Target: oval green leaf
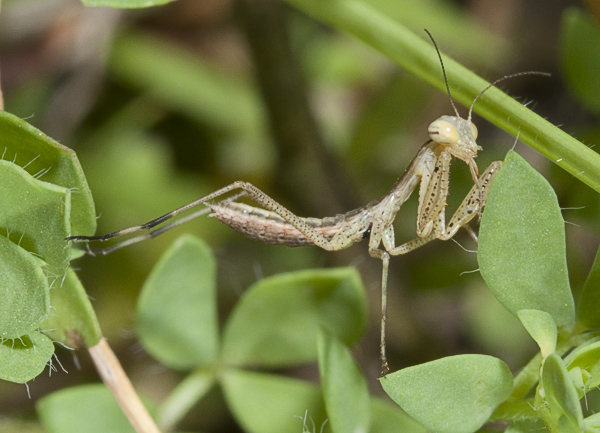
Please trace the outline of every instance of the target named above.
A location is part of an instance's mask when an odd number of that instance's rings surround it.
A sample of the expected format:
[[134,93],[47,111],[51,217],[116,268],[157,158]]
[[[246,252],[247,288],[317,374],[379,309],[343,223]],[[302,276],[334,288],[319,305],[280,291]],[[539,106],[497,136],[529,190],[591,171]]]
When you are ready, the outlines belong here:
[[326,331],[320,330],[318,340],[318,351],[319,369],[322,389],[330,425],[333,433],[356,432],[368,432],[371,416],[369,391],[364,377],[352,357],[348,348]]
[[556,422],[559,427],[558,431],[567,433],[570,432],[579,432],[583,431],[583,416],[577,392],[563,361],[557,354],[552,354],[544,361],[541,379],[544,392],[544,398],[548,403],[550,407],[552,417]]
[[164,364],[172,368],[185,370],[212,363],[217,355],[218,343],[218,329],[216,303],[216,269],[215,260],[208,246],[202,241],[190,235],[184,235],[177,240],[165,253],[155,267],[145,283],[138,301],[136,320],[136,328],[142,344],[151,355]]
[[317,354],[317,332],[321,326],[349,346],[356,342],[363,332],[366,321],[366,303],[364,289],[358,272],[350,267],[325,270],[309,270],[278,275],[259,281],[248,290],[237,305],[228,322],[224,333],[223,360],[230,365],[261,365],[274,367],[308,362],[315,359]]
[[531,336],[539,346],[543,357],[545,358],[556,350],[557,339],[558,335],[556,325],[551,315],[543,311],[535,310],[520,310],[516,313],[523,325]]
[[477,431],[489,418],[497,406],[510,396],[513,381],[511,371],[504,362],[494,357],[483,355],[461,355],[445,358],[401,370],[387,375],[380,379],[381,384],[387,394],[410,415],[433,433],[468,433]]
[[371,427],[369,431],[375,433],[397,433],[401,432],[412,433],[428,433],[427,429],[412,418],[397,406],[389,403],[389,399],[384,400],[377,398],[373,398],[371,407],[372,415],[372,420]]
[[45,334],[68,347],[73,348],[91,347],[97,344],[102,336],[101,330],[91,303],[86,292],[74,271],[69,267],[66,276],[59,287],[55,287],[50,292],[50,303],[53,309],[52,314],[42,323],[41,328],[47,330]]
[[41,321],[46,318],[49,311],[49,288],[46,276],[39,260],[23,249],[14,244],[4,237],[0,235],[0,340],[17,338],[35,331],[39,326]]
[[25,383],[37,377],[44,369],[54,352],[54,346],[51,340],[47,337],[37,332],[33,332],[18,338],[9,340],[3,340],[0,344],[0,379],[18,383]]
[[222,376],[222,383],[224,392],[228,405],[238,422],[246,432],[255,433],[301,432],[303,427],[303,419],[306,413],[309,427],[311,418],[317,427],[316,432],[327,418],[320,391],[317,386],[304,381],[274,375],[229,369]]
[[13,162],[17,165],[22,167],[33,176],[47,182],[69,189],[73,192],[72,196],[71,235],[92,235],[96,228],[96,216],[92,197],[75,152],[53,140],[42,132],[21,119],[4,111],[0,111],[0,150],[3,160]]
[[35,406],[42,425],[50,433],[135,433],[135,431],[120,408],[110,391],[103,384],[94,384],[73,387],[57,391],[39,400]]
[[37,180],[27,172],[12,162],[0,160],[0,196],[4,197],[0,211],[0,231],[7,231],[9,239],[28,251],[34,253],[49,265],[49,274],[55,278],[61,278],[67,266],[70,252],[64,239],[71,234],[70,222],[71,208],[71,192],[66,188]]
[[546,180],[515,152],[511,152],[507,157],[491,188],[482,218],[479,239],[478,258],[481,274],[495,297],[515,316],[519,310],[530,309],[545,311],[552,316],[559,329],[570,330],[574,327],[574,303],[569,284],[566,259],[564,221],[554,192]]

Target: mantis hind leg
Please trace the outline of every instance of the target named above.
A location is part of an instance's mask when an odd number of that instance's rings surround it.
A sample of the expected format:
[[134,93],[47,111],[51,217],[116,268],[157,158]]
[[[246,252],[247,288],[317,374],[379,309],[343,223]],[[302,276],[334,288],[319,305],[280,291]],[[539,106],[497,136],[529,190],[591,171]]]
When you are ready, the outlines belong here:
[[212,193],[141,225],[131,227],[104,235],[94,236],[71,236],[66,240],[78,242],[103,241],[146,230],[152,231],[132,238],[108,248],[95,250],[88,248],[89,254],[107,254],[121,248],[159,235],[174,227],[192,219],[210,212],[210,209],[203,209],[169,224],[153,230],[152,229],[173,218],[187,211],[215,200],[230,192],[238,190],[237,194],[223,200],[223,202],[234,201],[238,198],[245,196],[282,218],[309,239],[317,246],[328,251],[338,250],[346,247],[350,243],[345,242],[344,234],[353,227],[346,227],[340,235],[330,240],[307,223],[304,218],[299,217],[255,186],[247,182],[237,181]]

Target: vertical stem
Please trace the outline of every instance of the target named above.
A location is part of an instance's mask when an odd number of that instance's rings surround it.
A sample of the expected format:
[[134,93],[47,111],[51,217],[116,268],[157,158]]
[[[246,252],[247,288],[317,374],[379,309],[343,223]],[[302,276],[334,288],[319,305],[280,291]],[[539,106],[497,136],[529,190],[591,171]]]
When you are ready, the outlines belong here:
[[139,398],[118,360],[104,338],[101,338],[98,344],[88,349],[98,372],[104,382],[110,390],[124,413],[127,417],[137,433],[160,433],[160,431]]
[[320,187],[319,194],[322,200],[315,204],[315,198],[307,197],[294,182],[284,193],[309,212],[322,212],[326,214],[334,214],[357,206],[356,198],[348,184],[344,170],[329,150],[320,130],[309,103],[308,88],[297,58],[292,49],[288,30],[289,11],[287,7],[277,0],[237,0],[238,15],[241,26],[245,33],[256,70],[256,76],[269,118],[272,135],[276,142],[280,160],[279,176],[285,183],[299,160],[313,165],[309,178]]
[[[1,77],[1,73],[0,76],[0,110],[4,110],[3,93],[2,94]],[[1,4],[2,0],[0,0],[0,11],[1,9]]]

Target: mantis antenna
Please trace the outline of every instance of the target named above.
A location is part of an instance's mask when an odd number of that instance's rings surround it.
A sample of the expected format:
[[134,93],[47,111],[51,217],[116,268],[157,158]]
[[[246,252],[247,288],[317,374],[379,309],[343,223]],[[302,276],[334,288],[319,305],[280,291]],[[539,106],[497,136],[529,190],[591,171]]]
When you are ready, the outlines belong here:
[[[476,102],[485,92],[499,83],[507,79],[525,75],[538,75],[551,77],[550,73],[535,71],[524,71],[503,76],[490,84],[477,94],[473,100],[469,109],[467,120],[471,122],[473,109]],[[431,33],[426,28],[424,30],[431,40],[434,46],[440,62],[445,85],[450,102],[457,117],[461,118],[453,99],[449,86],[445,68],[440,51]]]

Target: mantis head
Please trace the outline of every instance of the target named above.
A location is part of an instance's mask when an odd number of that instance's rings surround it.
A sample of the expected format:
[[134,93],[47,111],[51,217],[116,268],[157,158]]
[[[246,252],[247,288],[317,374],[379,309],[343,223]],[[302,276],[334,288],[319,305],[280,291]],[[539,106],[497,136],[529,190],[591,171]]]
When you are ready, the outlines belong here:
[[447,92],[456,116],[442,116],[430,124],[428,128],[428,132],[430,137],[433,141],[449,148],[451,154],[471,164],[474,164],[473,158],[477,155],[477,151],[482,149],[476,142],[478,132],[476,127],[471,120],[474,106],[476,101],[488,90],[500,82],[509,78],[524,75],[540,75],[549,76],[550,74],[542,72],[534,71],[521,72],[503,76],[487,86],[474,98],[469,111],[467,119],[463,119],[459,114],[451,94],[442,57],[435,41],[429,31],[425,30],[432,41],[438,55]]
[[466,153],[470,154],[474,157],[481,148],[477,145],[476,140],[478,135],[478,131],[476,127],[469,118],[466,120],[458,116],[450,116],[444,115],[439,118],[430,124],[428,128],[428,132],[430,137],[434,142],[451,147]]

